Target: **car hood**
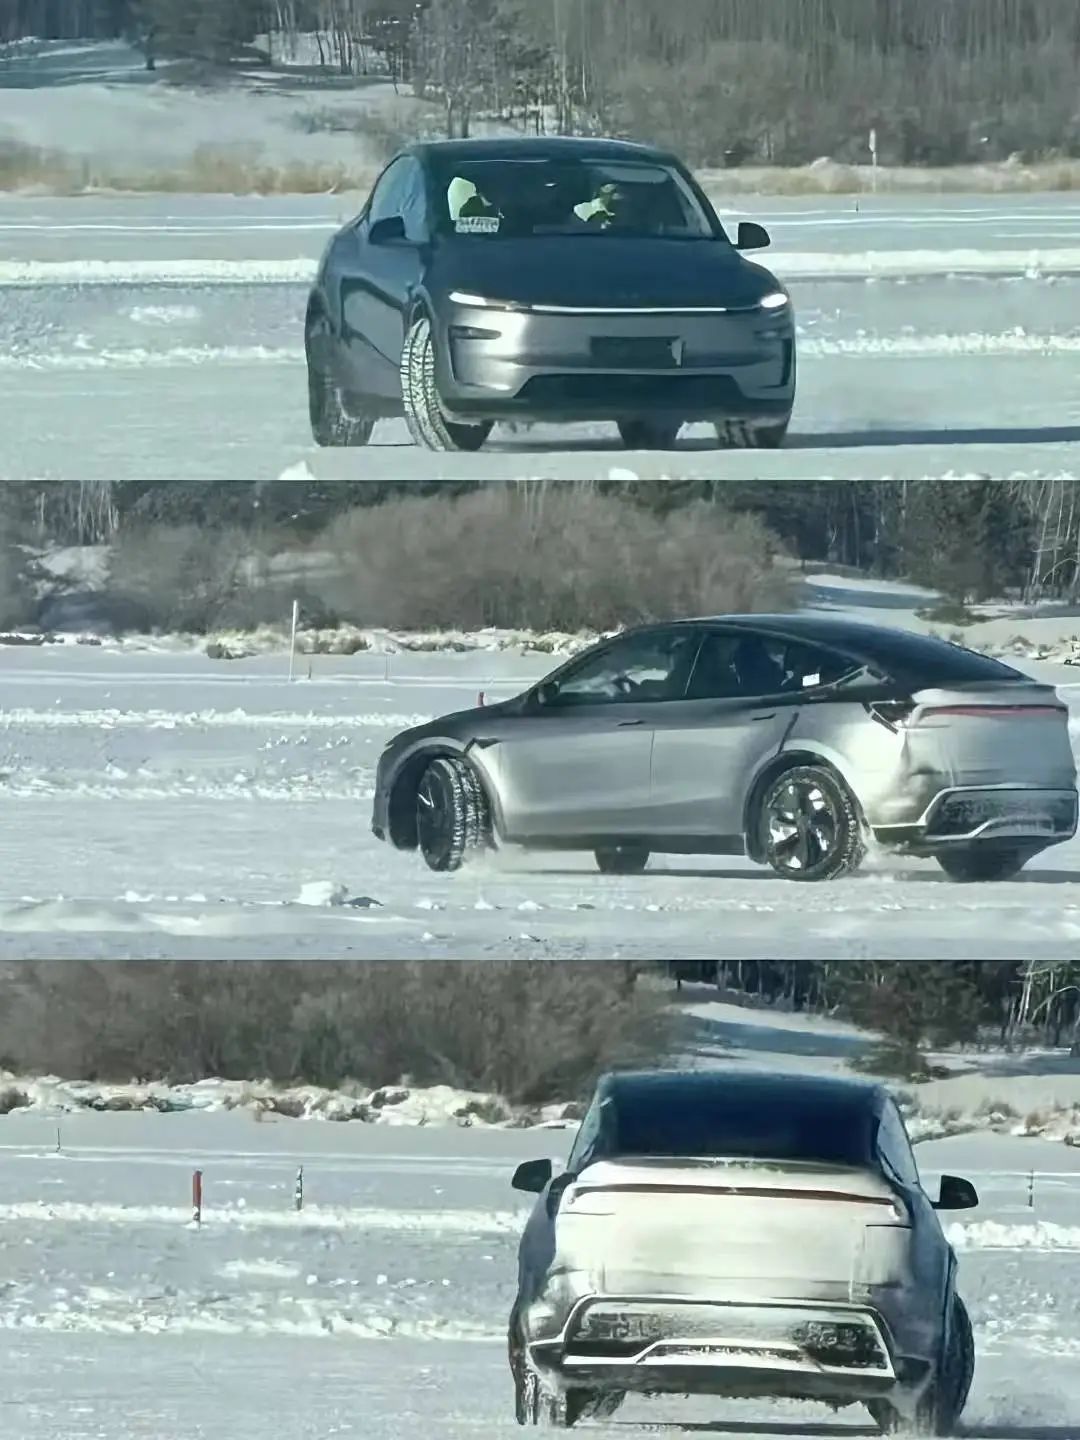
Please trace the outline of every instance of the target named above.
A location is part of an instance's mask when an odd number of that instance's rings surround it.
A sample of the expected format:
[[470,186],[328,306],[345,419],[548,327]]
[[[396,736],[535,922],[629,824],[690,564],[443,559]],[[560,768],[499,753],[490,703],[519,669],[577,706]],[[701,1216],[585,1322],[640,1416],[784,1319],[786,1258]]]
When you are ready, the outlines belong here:
[[530,304],[612,307],[752,306],[767,294],[780,288],[774,276],[762,266],[749,261],[724,241],[634,240],[587,236],[502,240],[476,237],[447,241],[433,255],[428,281],[432,293],[445,295],[455,289],[491,299]]
[[489,704],[442,716],[397,734],[387,748],[406,748],[429,739],[448,738],[465,743],[483,733],[484,727],[503,717],[518,713],[522,704],[522,696],[511,700]]

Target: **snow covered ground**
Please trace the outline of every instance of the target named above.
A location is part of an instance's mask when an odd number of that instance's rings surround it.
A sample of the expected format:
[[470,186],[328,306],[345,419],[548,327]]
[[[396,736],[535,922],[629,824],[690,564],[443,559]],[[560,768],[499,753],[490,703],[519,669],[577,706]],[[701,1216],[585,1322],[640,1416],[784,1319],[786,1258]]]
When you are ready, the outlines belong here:
[[[29,1112],[0,1121],[0,1328],[6,1332],[0,1409],[24,1440],[169,1440],[173,1437],[358,1436],[380,1440],[513,1435],[503,1330],[513,1293],[516,1242],[528,1205],[508,1187],[515,1163],[541,1154],[564,1159],[570,1137],[560,1133],[262,1122],[240,1115],[63,1115],[58,1153],[55,1119]],[[945,1169],[973,1179],[983,1207],[949,1227],[976,1333],[979,1362],[964,1432],[975,1440],[1068,1440],[1080,1426],[1076,1357],[1080,1352],[1080,1152],[1037,1140],[972,1136],[925,1143],[917,1152],[928,1189]],[[831,1414],[807,1405],[669,1400],[630,1402],[604,1430],[623,1435],[687,1426],[752,1436],[868,1435],[861,1410]],[[191,1226],[191,1174],[204,1171],[204,1224]],[[296,1173],[303,1166],[304,1209],[294,1210]]]
[[0,199],[0,369],[9,403],[0,445],[0,475],[9,478],[273,478],[296,473],[331,479],[444,478],[813,477],[1080,474],[1080,412],[1072,379],[1080,343],[1080,248],[1067,250],[1080,202],[1068,195],[1039,198],[863,200],[858,214],[847,199],[737,203],[771,225],[776,243],[767,261],[791,286],[800,319],[800,389],[789,447],[777,454],[718,451],[707,427],[688,427],[676,454],[625,454],[607,426],[498,431],[481,456],[433,456],[414,449],[399,422],[380,424],[373,445],[354,452],[319,452],[307,428],[302,342],[307,279],[330,230],[357,207],[345,197],[249,199],[182,196],[71,200]]
[[[1011,882],[971,888],[953,885],[933,862],[874,855],[858,875],[831,885],[795,886],[740,858],[659,858],[641,878],[599,876],[589,856],[501,853],[451,876],[433,875],[418,860],[375,841],[369,830],[374,770],[381,748],[396,730],[430,717],[519,692],[553,666],[551,656],[497,650],[314,657],[290,686],[280,652],[223,663],[187,650],[68,646],[0,647],[4,707],[0,712],[0,957],[233,955],[662,957],[859,956],[990,958],[1062,954],[1080,937],[1080,839],[1048,850]],[[816,600],[896,623],[916,624],[913,592],[819,576]],[[995,618],[1001,643],[1033,623],[1061,644],[1078,622],[1061,616],[1038,621]],[[1056,684],[1080,713],[1076,668],[1034,660],[1025,669]]]

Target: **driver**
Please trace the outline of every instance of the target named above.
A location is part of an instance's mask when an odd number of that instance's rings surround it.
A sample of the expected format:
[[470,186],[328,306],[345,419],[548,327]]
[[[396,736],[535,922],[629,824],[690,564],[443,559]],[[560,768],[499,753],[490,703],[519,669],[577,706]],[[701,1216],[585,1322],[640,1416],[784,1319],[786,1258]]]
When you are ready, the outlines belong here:
[[613,183],[606,183],[600,186],[593,198],[573,207],[574,214],[585,224],[606,229],[615,224],[620,217],[620,206],[621,196],[617,185]]
[[456,224],[457,220],[481,217],[498,217],[499,213],[496,207],[485,198],[473,181],[458,175],[452,179],[447,191],[447,202],[451,223]]

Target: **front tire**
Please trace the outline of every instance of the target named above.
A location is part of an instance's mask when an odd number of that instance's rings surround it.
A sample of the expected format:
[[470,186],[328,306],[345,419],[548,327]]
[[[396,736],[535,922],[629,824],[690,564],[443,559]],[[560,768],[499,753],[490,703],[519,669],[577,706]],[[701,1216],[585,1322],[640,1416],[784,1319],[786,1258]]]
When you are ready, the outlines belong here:
[[861,825],[856,803],[843,781],[830,769],[816,764],[789,769],[770,782],[761,798],[757,816],[760,852],[775,873],[786,879],[805,882],[835,879],[858,868],[864,853]]
[[480,780],[471,764],[461,757],[447,756],[433,759],[422,775],[417,792],[417,833],[418,847],[425,862],[432,871],[443,873],[459,870],[469,857],[488,846],[491,831],[489,807]]
[[632,875],[644,873],[651,854],[646,848],[634,845],[599,847],[594,853],[597,865],[601,873],[613,875]]
[[920,1402],[913,1424],[909,1426],[899,1412],[888,1401],[872,1401],[866,1407],[883,1434],[897,1434],[909,1430],[916,1435],[928,1437],[949,1437],[955,1434],[973,1382],[975,1362],[974,1339],[969,1315],[962,1300],[956,1295],[953,1300],[951,1331],[948,1350],[942,1359],[938,1374]]
[[681,428],[681,422],[669,422],[638,419],[618,422],[618,428],[623,444],[628,450],[669,450],[674,448]]
[[953,881],[963,883],[974,883],[1007,880],[1018,874],[1030,856],[1027,852],[1010,848],[990,848],[976,846],[968,849],[942,851],[936,857],[945,874]]
[[317,445],[324,448],[358,447],[369,443],[374,429],[374,419],[364,415],[355,404],[351,403],[332,375],[328,352],[333,341],[329,323],[324,316],[316,316],[308,325],[305,341],[307,368],[309,418],[313,437]]
[[777,424],[756,427],[753,433],[753,443],[756,449],[777,449],[782,448],[788,432],[791,417]]
[[467,425],[446,419],[437,389],[435,370],[435,344],[430,321],[424,314],[414,321],[405,340],[400,363],[401,384],[405,418],[412,438],[417,445],[433,451],[459,451],[476,452],[484,445],[494,427],[490,421]]

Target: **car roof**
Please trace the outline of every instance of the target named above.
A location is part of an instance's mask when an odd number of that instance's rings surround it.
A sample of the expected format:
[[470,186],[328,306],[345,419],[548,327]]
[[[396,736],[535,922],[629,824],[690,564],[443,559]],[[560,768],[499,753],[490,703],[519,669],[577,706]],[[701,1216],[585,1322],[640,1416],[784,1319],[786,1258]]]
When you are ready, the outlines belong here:
[[887,1096],[886,1088],[876,1081],[836,1076],[812,1075],[800,1072],[769,1071],[749,1072],[719,1067],[699,1070],[664,1069],[608,1072],[598,1080],[598,1093],[632,1104],[639,1098],[652,1103],[661,1100],[692,1104],[695,1100],[729,1096],[741,1105],[771,1102],[784,1097],[798,1097],[800,1104],[819,1103],[824,1109],[839,1106],[876,1110]]
[[674,155],[655,147],[628,141],[602,138],[540,136],[536,137],[503,137],[419,142],[409,147],[405,153],[413,154],[423,162],[430,160],[452,163],[457,160],[563,160],[589,157],[600,160],[649,161],[676,164]]
[[941,661],[947,656],[959,665],[961,656],[970,664],[980,662],[986,678],[1025,677],[1004,662],[972,652],[941,638],[894,626],[879,625],[842,616],[807,612],[716,615],[687,618],[632,628],[642,631],[662,630],[675,626],[742,628],[769,633],[779,638],[838,647],[849,655],[865,663],[878,663],[909,672],[909,668]]

